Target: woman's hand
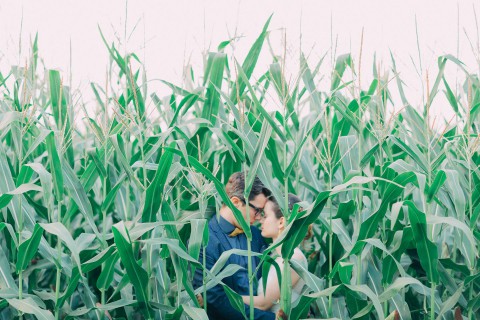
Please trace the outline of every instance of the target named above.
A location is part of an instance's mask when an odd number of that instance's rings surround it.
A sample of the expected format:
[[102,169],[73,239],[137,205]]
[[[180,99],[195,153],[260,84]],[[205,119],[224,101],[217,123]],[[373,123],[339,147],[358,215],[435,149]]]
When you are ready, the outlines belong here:
[[282,309],[280,309],[276,314],[276,319],[281,320],[288,320],[288,316],[286,315]]
[[203,296],[201,294],[197,294],[196,297],[200,307],[202,308],[204,307],[204,303]]

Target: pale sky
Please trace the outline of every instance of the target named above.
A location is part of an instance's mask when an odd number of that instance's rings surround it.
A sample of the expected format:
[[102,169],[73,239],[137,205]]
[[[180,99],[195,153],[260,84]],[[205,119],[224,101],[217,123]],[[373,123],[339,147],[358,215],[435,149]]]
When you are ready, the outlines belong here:
[[[418,1],[358,0],[354,1],[290,0],[234,1],[224,0],[128,1],[56,0],[0,0],[0,71],[7,73],[11,65],[24,65],[29,52],[30,43],[37,31],[39,35],[39,53],[48,69],[59,69],[67,81],[72,81],[73,87],[85,92],[84,99],[88,101],[91,96],[89,82],[103,84],[108,63],[108,53],[97,30],[99,26],[110,43],[118,38],[122,43],[121,51],[135,52],[146,65],[148,79],[152,80],[150,92],[155,90],[160,96],[169,94],[168,88],[153,79],[164,79],[180,85],[183,67],[188,59],[192,63],[197,74],[202,74],[202,51],[215,49],[219,43],[236,35],[243,36],[235,45],[235,56],[242,62],[270,14],[274,14],[270,25],[272,45],[277,54],[282,54],[284,37],[286,33],[287,71],[296,72],[300,50],[309,55],[312,66],[327,52],[331,52],[332,36],[337,45],[336,55],[351,51],[358,63],[362,27],[364,31],[362,70],[367,85],[372,76],[373,55],[377,54],[377,62],[387,70],[391,64],[389,49],[394,53],[402,79],[407,83],[411,102],[420,104],[422,93],[420,78],[416,73],[411,59],[418,65],[419,57],[415,28],[415,18],[417,21],[423,77],[427,69],[432,83],[436,74],[437,56],[447,54],[458,55],[471,71],[478,71],[478,66],[466,35],[470,38],[476,48],[478,44],[474,10],[479,9],[470,1]],[[266,45],[256,68],[264,73],[273,59]],[[452,114],[448,105],[440,99],[433,113],[447,117]],[[447,78],[454,83],[457,68],[447,66]],[[326,70],[331,70],[331,54],[326,61]]]

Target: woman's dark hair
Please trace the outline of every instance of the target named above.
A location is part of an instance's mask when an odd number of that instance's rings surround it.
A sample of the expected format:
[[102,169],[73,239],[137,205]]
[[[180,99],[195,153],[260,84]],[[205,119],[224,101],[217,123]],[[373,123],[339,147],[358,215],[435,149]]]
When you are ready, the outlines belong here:
[[[289,193],[288,196],[288,211],[292,211],[295,204],[302,202],[302,200],[297,196],[295,194]],[[276,218],[279,219],[284,216],[282,212],[276,199],[272,196],[269,200],[273,201],[273,210]],[[313,235],[312,225],[310,224],[308,228],[308,230],[304,240],[310,239]],[[301,206],[299,209],[300,212],[304,210]]]
[[[297,196],[289,192],[288,197],[288,210],[291,211],[293,210],[293,206],[297,203],[299,203],[303,201]],[[276,200],[273,196],[269,198],[273,203],[273,210],[276,217],[278,219],[284,216],[280,208],[277,200]],[[299,211],[303,211],[303,208],[300,208]]]

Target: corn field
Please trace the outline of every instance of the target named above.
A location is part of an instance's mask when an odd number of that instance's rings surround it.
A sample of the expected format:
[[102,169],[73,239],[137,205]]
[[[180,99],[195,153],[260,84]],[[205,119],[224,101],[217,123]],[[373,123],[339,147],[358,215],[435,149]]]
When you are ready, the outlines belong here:
[[[244,58],[227,54],[231,41],[226,41],[204,55],[204,70],[188,68],[183,84],[161,81],[172,90],[168,98],[149,91],[144,65],[135,53],[124,54],[100,32],[99,38],[111,58],[106,84],[91,83],[91,89],[96,99],[95,110],[88,110],[75,92],[62,81],[68,75],[42,68],[38,38],[31,42],[31,56],[25,66],[13,66],[8,74],[1,74],[0,127],[0,319],[208,319],[194,296],[236,271],[235,266],[225,264],[229,254],[253,254],[249,252],[230,252],[208,271],[204,287],[194,290],[191,283],[194,270],[206,265],[198,256],[208,240],[207,222],[223,204],[232,205],[223,188],[229,176],[236,171],[247,171],[247,182],[257,175],[279,201],[289,224],[284,234],[261,255],[264,261],[275,246],[282,245],[282,254],[287,262],[295,247],[301,244],[308,225],[313,224],[314,237],[301,246],[308,259],[308,270],[291,261],[288,268],[293,268],[307,284],[299,303],[290,303],[287,279],[282,284],[281,303],[289,318],[388,319],[478,319],[480,315],[480,268],[478,261],[480,238],[480,75],[469,73],[459,57],[448,55],[438,57],[438,72],[425,81],[425,97],[423,105],[411,105],[393,55],[386,73],[373,65],[373,82],[363,84],[353,54],[338,55],[329,74],[318,72],[325,59],[311,63],[303,54],[299,58],[300,71],[292,81],[285,77],[283,56],[273,54],[270,66],[257,64],[260,53],[268,50],[269,19]],[[444,125],[444,132],[433,129],[430,111],[443,94],[459,120]],[[298,195],[306,204],[304,213],[288,212],[284,196],[290,192]],[[445,75],[446,67],[460,70],[458,83]],[[273,112],[265,105],[273,96],[282,107]],[[229,296],[234,305],[242,305],[240,296],[232,292]],[[389,113],[389,105],[402,106],[397,113]],[[320,90],[319,82],[329,82],[329,90]],[[391,91],[399,91],[398,99]]]

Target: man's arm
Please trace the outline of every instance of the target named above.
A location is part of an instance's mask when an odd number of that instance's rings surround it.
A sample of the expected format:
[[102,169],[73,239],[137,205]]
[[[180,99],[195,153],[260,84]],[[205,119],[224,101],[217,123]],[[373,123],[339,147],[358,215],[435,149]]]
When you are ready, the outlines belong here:
[[[209,302],[207,305],[208,314],[211,315],[214,319],[243,320],[245,319],[242,314],[231,305],[225,293],[223,291],[223,297],[219,298],[213,303]],[[275,314],[271,312],[258,309],[254,308],[254,320],[275,320]],[[250,311],[250,307],[244,303],[245,313],[248,319]]]
[[[207,291],[207,309],[209,317],[212,319],[244,320],[243,315],[231,305],[221,284],[219,284]],[[218,242],[211,238],[208,245],[207,244],[205,259],[206,264],[205,266],[209,271],[213,266],[220,255],[217,251]],[[275,320],[275,315],[271,312],[263,311],[255,308],[254,315],[254,320]],[[201,268],[197,268],[194,277],[194,289],[203,286],[203,271]],[[203,248],[200,252],[199,261],[203,263]],[[245,305],[245,311],[248,317],[250,310],[248,305]]]

